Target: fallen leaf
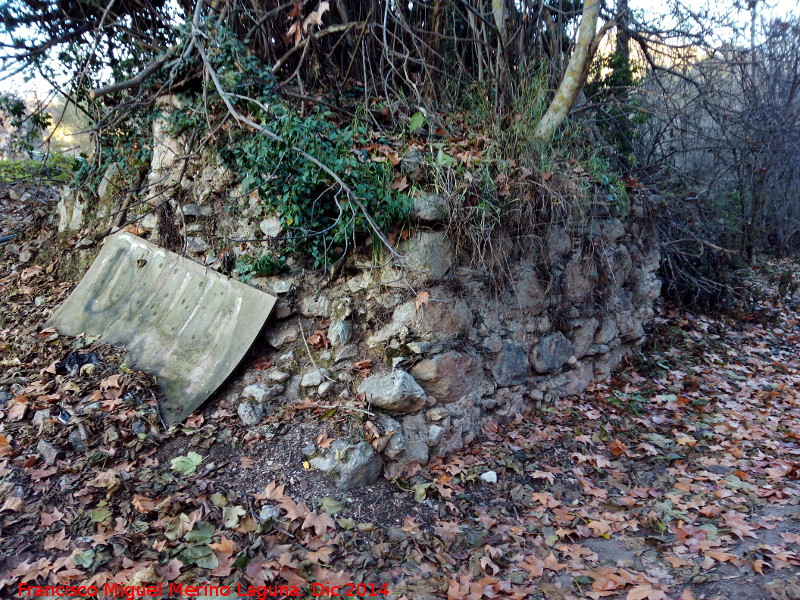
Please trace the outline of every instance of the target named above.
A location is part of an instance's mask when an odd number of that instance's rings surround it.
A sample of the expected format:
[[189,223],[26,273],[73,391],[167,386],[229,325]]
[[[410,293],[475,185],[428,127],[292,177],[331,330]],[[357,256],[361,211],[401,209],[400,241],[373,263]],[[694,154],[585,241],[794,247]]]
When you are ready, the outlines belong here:
[[264,491],[260,494],[254,494],[254,499],[258,501],[269,500],[281,501],[285,496],[284,491],[286,485],[277,485],[277,481],[273,480],[266,486]]
[[9,511],[10,512],[19,512],[24,506],[24,501],[20,498],[13,496],[9,496],[5,501],[0,511],[1,512]]
[[420,310],[424,306],[428,304],[430,300],[430,293],[426,291],[419,291],[415,299],[415,305],[417,310]]
[[609,443],[609,449],[613,456],[617,457],[625,455],[627,452],[627,446],[619,440],[616,439]]
[[13,451],[12,447],[8,440],[4,435],[0,434],[0,458],[12,455]]
[[321,536],[329,529],[334,529],[335,525],[333,520],[329,514],[323,512],[318,514],[312,513],[307,514],[302,525],[303,529],[313,528],[317,536]]
[[140,513],[144,514],[155,511],[155,502],[151,499],[139,494],[135,494],[132,499],[131,503],[136,511]]

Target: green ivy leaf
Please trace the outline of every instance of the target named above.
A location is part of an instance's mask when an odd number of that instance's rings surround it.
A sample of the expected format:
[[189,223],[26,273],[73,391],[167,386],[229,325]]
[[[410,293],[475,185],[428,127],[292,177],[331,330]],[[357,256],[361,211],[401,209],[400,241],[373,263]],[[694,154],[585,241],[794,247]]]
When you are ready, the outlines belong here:
[[212,549],[206,545],[188,547],[180,553],[178,557],[185,565],[189,566],[193,564],[201,568],[210,569],[216,569],[219,565],[218,560]]
[[91,549],[85,551],[74,556],[73,560],[76,565],[83,567],[87,569],[91,568],[94,563],[96,556],[96,552]]
[[91,521],[94,523],[100,523],[104,521],[111,516],[112,512],[110,510],[102,509],[94,509],[91,514]]
[[332,498],[325,496],[322,501],[322,510],[332,515],[336,514],[343,509],[343,503]]
[[196,471],[198,466],[202,463],[204,457],[195,452],[191,451],[185,456],[180,456],[171,460],[171,466],[172,470],[176,471],[188,476]]
[[425,117],[422,112],[417,111],[411,118],[410,121],[410,130],[415,131],[423,126],[425,122]]
[[185,534],[185,539],[190,542],[194,542],[200,544],[208,544],[210,543],[215,532],[214,526],[210,523],[206,521],[198,521],[194,529]]
[[227,506],[223,508],[223,522],[225,526],[232,529],[238,526],[240,517],[246,515],[246,510],[240,506]]

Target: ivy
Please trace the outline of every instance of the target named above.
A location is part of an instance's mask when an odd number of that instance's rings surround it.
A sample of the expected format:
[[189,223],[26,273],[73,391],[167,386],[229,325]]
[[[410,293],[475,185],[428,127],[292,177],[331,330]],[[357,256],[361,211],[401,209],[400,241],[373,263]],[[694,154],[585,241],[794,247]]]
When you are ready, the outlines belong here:
[[[328,174],[292,149],[298,148],[324,163],[347,184],[383,231],[395,229],[407,220],[410,210],[409,198],[390,188],[394,178],[390,164],[370,161],[361,150],[370,143],[367,127],[358,120],[342,125],[330,111],[316,109],[304,115],[299,114],[277,93],[277,84],[270,70],[248,54],[246,47],[223,27],[213,26],[208,33],[214,37],[209,59],[213,62],[223,88],[240,113],[245,114],[282,138],[279,142],[255,131],[233,130],[218,138],[217,151],[225,162],[239,177],[245,194],[257,193],[259,199],[254,218],[277,214],[287,234],[283,239],[286,252],[299,252],[311,258],[315,269],[338,261],[358,234],[367,233],[369,228],[364,216],[350,201]],[[197,135],[212,134],[227,111],[221,98],[215,94],[186,97],[184,106],[172,116],[175,133],[190,131]],[[273,266],[262,256],[251,256],[240,262],[239,271],[248,274],[273,270]]]

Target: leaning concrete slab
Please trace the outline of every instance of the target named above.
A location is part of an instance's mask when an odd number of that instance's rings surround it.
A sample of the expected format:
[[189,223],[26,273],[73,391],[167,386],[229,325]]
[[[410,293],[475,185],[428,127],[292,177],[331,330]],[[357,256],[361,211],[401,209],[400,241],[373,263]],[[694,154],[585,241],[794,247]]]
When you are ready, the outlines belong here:
[[266,321],[276,301],[274,297],[222,275],[195,262],[163,249],[129,233],[121,232],[107,239],[91,267],[73,292],[46,324],[67,335],[86,333],[111,344],[127,347],[129,364],[157,377],[166,397],[160,408],[162,419],[168,425],[180,422],[212,394],[230,374],[248,350]]

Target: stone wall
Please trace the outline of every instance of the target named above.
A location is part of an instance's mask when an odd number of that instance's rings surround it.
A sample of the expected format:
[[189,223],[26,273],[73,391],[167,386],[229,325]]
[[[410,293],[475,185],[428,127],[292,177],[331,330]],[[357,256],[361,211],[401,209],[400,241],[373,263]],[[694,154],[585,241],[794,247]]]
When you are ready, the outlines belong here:
[[[656,274],[660,258],[651,229],[636,208],[625,224],[613,217],[595,222],[589,234],[597,248],[588,257],[580,237],[559,230],[551,234],[544,261],[520,260],[513,267],[513,284],[500,291],[492,287],[487,274],[459,265],[447,236],[437,230],[420,230],[400,246],[413,268],[403,270],[392,264],[379,268],[369,260],[354,260],[349,274],[319,283],[300,276],[260,279],[254,283],[282,298],[278,318],[269,328],[266,339],[276,351],[278,368],[289,364],[298,371],[299,389],[286,391],[292,399],[307,393],[345,395],[362,392],[376,412],[381,433],[395,432],[382,452],[387,476],[394,477],[410,462],[426,463],[432,456],[443,455],[472,441],[480,432],[484,415],[501,418],[523,410],[528,402],[545,401],[555,395],[582,393],[591,381],[607,377],[620,360],[642,342],[661,286]],[[302,376],[315,373],[299,340],[298,316],[312,323],[330,319],[327,332],[333,348],[317,353],[315,359],[339,378],[332,385]],[[353,362],[367,358],[374,360],[372,374],[362,381],[351,375]]]
[[[582,393],[592,380],[604,377],[642,341],[661,287],[656,275],[660,257],[652,225],[641,202],[634,201],[624,222],[609,214],[597,216],[576,229],[554,228],[508,267],[509,283],[498,288],[486,273],[469,267],[469,256],[457,256],[447,230],[446,201],[433,194],[414,199],[414,233],[398,245],[406,264],[382,264],[374,258],[381,253],[368,245],[354,251],[334,275],[303,271],[298,261],[290,260],[291,274],[250,281],[280,298],[264,336],[273,353],[271,370],[246,372],[232,389],[243,423],[255,426],[272,407],[310,396],[347,400],[363,393],[384,442],[377,445],[387,478],[399,475],[405,467],[458,449],[479,435],[484,417],[502,418],[523,410],[529,402],[545,402],[554,395]],[[231,176],[212,155],[202,154],[187,165],[178,162],[180,143],[165,137],[165,125],[157,120],[154,130],[153,198],[169,197],[170,192],[187,253],[212,268],[221,268],[220,247],[242,250],[231,238],[273,238],[281,235],[280,220],[257,213],[254,197],[242,194]],[[342,476],[343,487],[362,482],[364,470],[316,454],[311,466],[340,473],[356,473],[355,479]],[[347,459],[365,465],[373,475],[378,458],[370,445],[360,443]],[[332,347],[313,350],[314,365],[301,335],[323,328]],[[152,201],[141,205],[139,225],[145,236],[157,234]],[[75,229],[77,210],[62,210],[62,229]],[[359,377],[355,364],[368,358],[374,362],[368,377]],[[224,208],[237,204],[239,219]]]

